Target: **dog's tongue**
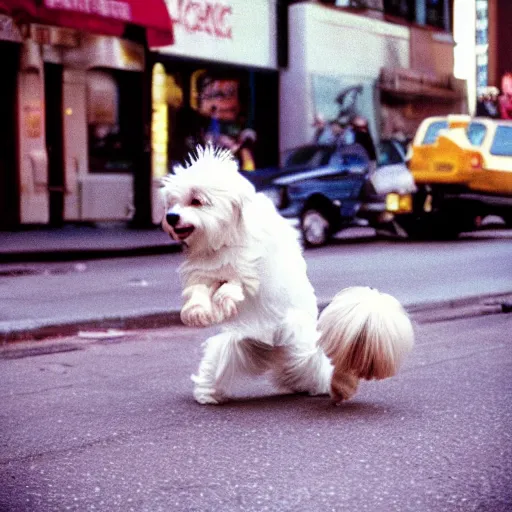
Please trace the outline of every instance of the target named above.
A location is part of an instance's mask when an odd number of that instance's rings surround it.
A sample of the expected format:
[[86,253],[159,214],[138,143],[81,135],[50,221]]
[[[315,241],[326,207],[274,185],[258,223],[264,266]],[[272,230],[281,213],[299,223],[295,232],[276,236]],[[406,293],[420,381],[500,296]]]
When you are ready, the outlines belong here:
[[177,238],[182,241],[189,237],[192,232],[194,231],[194,227],[190,226],[186,226],[188,227],[176,228],[174,230]]

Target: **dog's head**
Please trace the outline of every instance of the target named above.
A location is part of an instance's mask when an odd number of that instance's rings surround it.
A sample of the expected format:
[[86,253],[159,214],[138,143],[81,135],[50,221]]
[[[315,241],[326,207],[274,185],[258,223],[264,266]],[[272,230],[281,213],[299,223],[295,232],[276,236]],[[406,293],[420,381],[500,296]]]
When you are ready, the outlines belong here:
[[162,195],[165,206],[165,214],[162,223],[163,228],[172,238],[185,244],[192,250],[200,252],[209,252],[216,251],[223,247],[239,242],[243,215],[244,204],[255,195],[255,190],[251,183],[238,173],[238,165],[230,151],[216,149],[209,145],[205,147],[197,147],[195,155],[190,155],[190,160],[185,167],[178,166],[173,169],[174,172],[163,179]]

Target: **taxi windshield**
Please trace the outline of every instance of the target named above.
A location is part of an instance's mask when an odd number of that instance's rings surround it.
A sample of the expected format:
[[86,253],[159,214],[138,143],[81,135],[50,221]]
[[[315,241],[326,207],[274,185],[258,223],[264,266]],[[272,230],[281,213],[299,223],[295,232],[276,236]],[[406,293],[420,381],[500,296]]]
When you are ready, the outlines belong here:
[[491,154],[497,156],[512,156],[512,126],[498,126],[494,138],[490,151]]
[[482,123],[475,122],[469,124],[467,130],[467,136],[471,144],[475,146],[479,146],[483,143],[487,130],[486,126]]
[[431,144],[435,143],[441,130],[448,128],[448,120],[439,120],[441,121],[436,121],[429,125],[423,139],[422,144]]

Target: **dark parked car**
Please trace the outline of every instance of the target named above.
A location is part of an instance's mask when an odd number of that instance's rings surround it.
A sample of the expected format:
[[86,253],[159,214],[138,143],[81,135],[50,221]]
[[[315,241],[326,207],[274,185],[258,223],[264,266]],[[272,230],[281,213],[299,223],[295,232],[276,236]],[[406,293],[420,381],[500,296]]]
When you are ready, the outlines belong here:
[[319,246],[325,244],[331,236],[345,228],[356,226],[368,226],[377,227],[390,221],[393,215],[386,211],[386,194],[377,194],[369,174],[369,161],[365,150],[357,144],[346,146],[316,145],[301,146],[288,153],[283,167],[276,169],[266,169],[243,173],[257,188],[271,199],[283,217],[299,219],[301,232],[306,246]]
[[412,174],[408,168],[406,162],[407,146],[404,142],[394,139],[382,139],[378,147],[378,157],[377,168],[371,177],[372,182],[377,192],[381,194],[387,194],[391,192],[397,193],[402,195],[414,193],[417,189]]

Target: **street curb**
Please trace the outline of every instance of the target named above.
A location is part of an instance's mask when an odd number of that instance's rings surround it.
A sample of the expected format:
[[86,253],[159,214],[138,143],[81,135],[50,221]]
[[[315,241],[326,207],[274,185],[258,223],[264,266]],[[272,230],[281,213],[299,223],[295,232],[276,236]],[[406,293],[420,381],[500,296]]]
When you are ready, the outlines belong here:
[[[161,328],[176,326],[183,326],[179,310],[167,310],[147,313],[131,314],[124,316],[115,316],[89,320],[42,324],[31,327],[0,331],[0,345],[18,341],[39,340],[54,337],[75,335],[84,330],[94,330],[121,329],[125,330]],[[457,299],[419,303],[403,306],[415,324],[424,324],[487,315],[512,312],[512,291],[508,293],[501,293],[464,297]],[[319,300],[319,308],[321,312],[331,300]]]
[[75,335],[84,330],[96,330],[117,329],[130,330],[144,328],[157,328],[170,327],[182,324],[179,311],[168,310],[159,312],[137,314],[126,316],[115,316],[89,320],[54,323],[42,323],[38,326],[1,331],[0,334],[0,344],[4,344],[17,341],[38,340],[59,336],[70,336]]
[[78,248],[74,249],[61,249],[42,251],[24,251],[0,252],[0,263],[4,264],[7,263],[14,264],[18,263],[61,262],[81,260],[106,259],[114,258],[158,255],[176,253],[182,250],[181,245],[177,244],[170,244],[160,245],[151,245],[132,247],[105,248],[85,249]]

